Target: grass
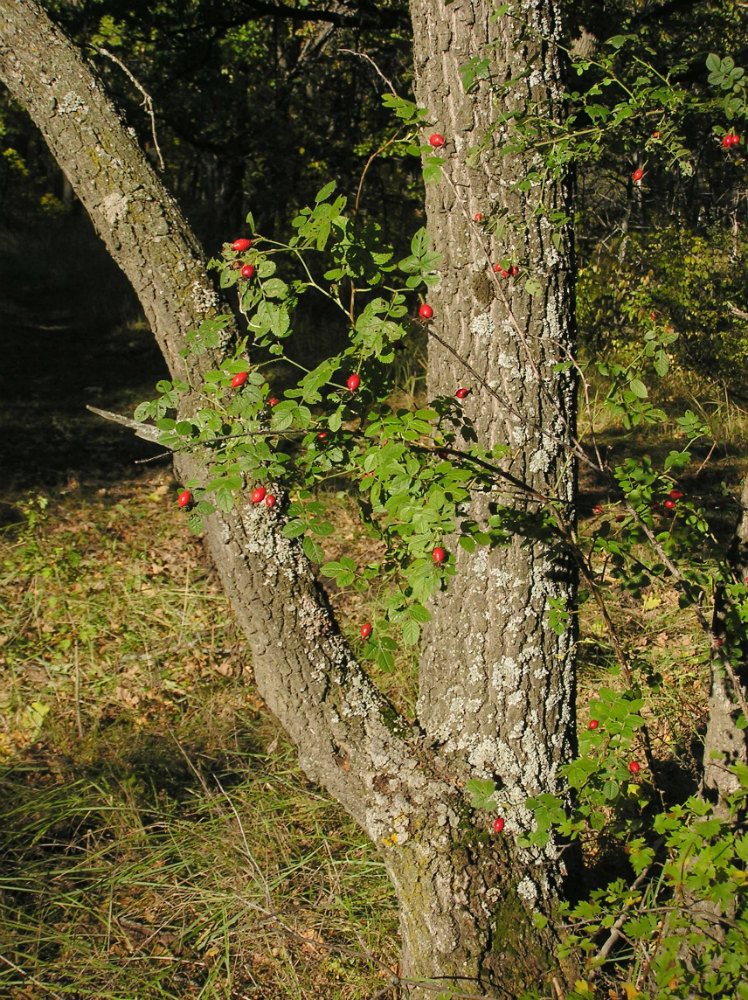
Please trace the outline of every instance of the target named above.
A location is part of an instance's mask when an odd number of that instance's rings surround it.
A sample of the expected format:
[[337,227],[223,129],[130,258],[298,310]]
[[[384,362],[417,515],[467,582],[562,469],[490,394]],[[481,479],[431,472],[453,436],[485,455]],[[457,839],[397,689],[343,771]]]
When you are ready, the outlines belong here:
[[6,529],[0,542],[0,600],[3,618],[0,756],[1,846],[4,861],[0,884],[0,992],[19,998],[40,989],[49,997],[153,998],[370,997],[390,982],[397,952],[395,900],[375,851],[344,813],[307,782],[295,764],[295,754],[252,690],[244,646],[200,549],[169,501],[174,485],[163,470],[90,493],[76,489],[57,502],[34,497],[15,508],[22,520]]

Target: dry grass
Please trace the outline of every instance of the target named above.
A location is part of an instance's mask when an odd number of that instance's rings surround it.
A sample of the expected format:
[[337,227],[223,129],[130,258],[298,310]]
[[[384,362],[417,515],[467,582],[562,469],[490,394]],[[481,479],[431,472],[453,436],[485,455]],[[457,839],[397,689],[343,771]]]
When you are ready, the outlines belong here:
[[364,998],[390,982],[397,952],[395,901],[375,851],[347,817],[305,780],[295,764],[295,755],[252,690],[244,646],[197,542],[174,511],[170,477],[163,472],[92,493],[74,490],[42,510],[38,499],[26,502],[24,519],[6,530],[0,542],[0,599],[5,627],[0,648],[2,864],[0,892],[0,990],[7,996],[134,998]]

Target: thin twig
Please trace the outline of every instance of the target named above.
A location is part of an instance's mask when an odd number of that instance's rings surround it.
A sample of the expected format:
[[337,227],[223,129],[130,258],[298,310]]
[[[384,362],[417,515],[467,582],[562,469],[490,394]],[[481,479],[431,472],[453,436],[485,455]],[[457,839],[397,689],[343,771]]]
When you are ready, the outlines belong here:
[[62,1000],[62,997],[48,986],[43,983],[14,963],[4,955],[0,954],[0,961],[4,962],[15,971],[35,986],[44,991],[55,1000]]
[[79,654],[79,645],[76,639],[74,646],[74,689],[75,711],[76,725],[79,738],[83,739],[84,732],[83,731],[80,702],[80,677]]
[[[625,905],[623,910],[611,928],[610,934],[599,950],[593,961],[595,966],[589,971],[588,978],[592,981],[599,970],[598,966],[603,962],[615,944],[622,935],[621,929],[628,916],[628,910],[633,903],[632,899]],[[654,859],[639,875],[627,891],[633,895],[646,879],[654,864]],[[653,846],[656,853],[664,842],[665,838],[660,836]]]
[[346,48],[338,48],[339,52],[356,56],[369,62],[394,96],[397,97],[397,92],[390,79],[384,74],[375,61],[366,53]]
[[151,122],[151,129],[155,150],[157,154],[161,171],[165,170],[165,165],[158,141],[157,136],[154,110],[152,98],[131,72],[126,65],[121,62],[116,56],[107,49],[100,46],[97,50],[100,54],[107,57],[113,62],[125,73],[132,83],[140,92],[143,97],[142,105],[149,117]]

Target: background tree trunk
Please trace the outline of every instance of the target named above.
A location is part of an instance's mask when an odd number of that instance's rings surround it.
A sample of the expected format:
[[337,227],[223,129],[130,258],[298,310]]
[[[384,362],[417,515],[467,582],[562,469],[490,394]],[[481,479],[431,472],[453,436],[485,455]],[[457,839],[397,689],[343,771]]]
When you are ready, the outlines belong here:
[[[297,540],[283,538],[283,490],[272,486],[280,501],[273,510],[242,502],[229,514],[218,513],[209,520],[205,540],[249,642],[258,691],[297,745],[303,769],[341,803],[379,846],[400,899],[404,973],[410,980],[431,979],[431,990],[413,988],[414,996],[433,996],[434,984],[490,995],[511,995],[535,983],[552,964],[553,931],[537,932],[531,916],[536,908],[554,913],[559,865],[555,845],[533,857],[517,848],[514,837],[530,822],[521,805],[526,792],[557,789],[556,769],[571,753],[573,679],[571,633],[558,637],[548,629],[548,601],[573,599],[573,578],[544,544],[518,541],[505,550],[458,560],[464,579],[435,603],[434,633],[425,648],[418,726],[398,716],[354,660]],[[181,356],[186,333],[219,308],[197,241],[87,65],[34,0],[0,0],[0,77],[35,120],[114,258],[133,283],[172,373],[200,384],[201,370]],[[470,411],[480,435],[510,441],[517,452],[510,467],[539,489],[573,500],[573,470],[562,456],[573,414],[573,384],[549,372],[571,334],[570,276],[542,221],[527,213],[521,266],[538,274],[544,292],[535,300],[516,290],[510,299],[519,330],[486,274],[488,261],[476,262],[478,243],[447,184],[429,195],[430,223],[446,274],[434,304],[451,322],[439,329],[511,403],[500,407],[475,393]],[[489,92],[463,98],[456,75],[458,66],[485,44],[502,41],[502,74],[523,57],[515,38],[496,32],[490,5],[455,3],[435,14],[431,3],[413,2],[420,92],[453,142],[482,137],[492,118]],[[495,158],[471,172],[454,155],[453,183],[476,183],[468,198],[468,213],[502,203]],[[463,783],[475,776],[496,778],[507,819],[505,836],[493,834],[493,816],[470,810]],[[539,65],[540,82],[518,96],[522,103],[540,95],[551,104],[556,68],[552,45]],[[450,358],[438,351],[431,360],[430,388],[452,392],[458,376]],[[200,472],[200,455],[180,455],[175,466],[183,480]],[[544,6],[532,7],[533,27],[541,27]],[[536,360],[531,363],[521,338],[532,341]],[[485,512],[485,497],[475,501],[476,516]],[[541,46],[530,38],[524,58]],[[200,364],[220,364],[218,352]]]

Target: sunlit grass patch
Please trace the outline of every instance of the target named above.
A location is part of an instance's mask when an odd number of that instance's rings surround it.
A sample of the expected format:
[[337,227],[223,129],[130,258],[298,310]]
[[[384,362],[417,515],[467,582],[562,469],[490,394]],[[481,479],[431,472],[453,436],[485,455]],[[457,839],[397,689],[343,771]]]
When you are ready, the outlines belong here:
[[175,486],[162,471],[91,495],[77,489],[53,502],[31,497],[0,540],[0,599],[5,627],[0,653],[3,731],[0,770],[0,993],[19,997],[38,990],[51,997],[151,998],[326,997],[370,997],[390,981],[396,953],[396,908],[379,857],[349,818],[308,783],[295,764],[295,754],[250,687],[251,666],[223,595],[173,501]]

